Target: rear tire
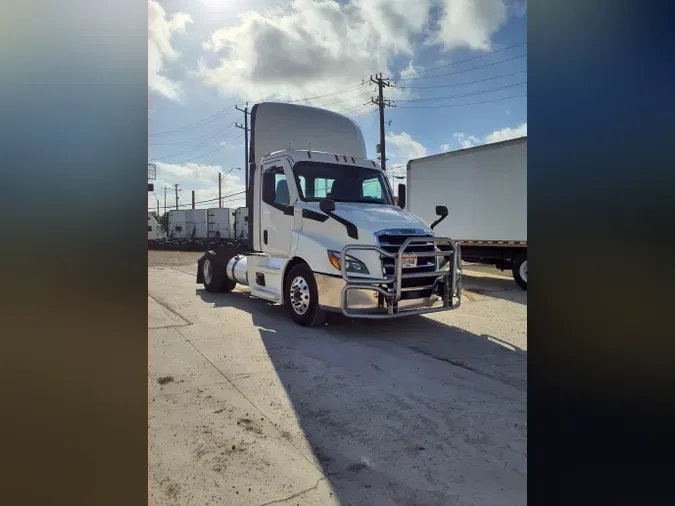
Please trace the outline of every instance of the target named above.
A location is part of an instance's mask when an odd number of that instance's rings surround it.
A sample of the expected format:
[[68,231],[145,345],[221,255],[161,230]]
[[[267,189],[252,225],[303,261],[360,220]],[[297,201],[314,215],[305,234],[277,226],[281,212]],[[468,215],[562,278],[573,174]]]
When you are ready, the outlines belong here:
[[515,281],[520,288],[527,291],[527,253],[519,255],[515,260],[512,269],[513,276]]
[[326,313],[319,305],[318,292],[316,283],[313,272],[307,264],[301,263],[293,267],[287,276],[284,286],[285,294],[285,304],[294,322],[302,326],[313,326],[322,325],[326,320]]
[[209,252],[206,256],[202,264],[203,284],[206,290],[211,293],[222,292],[229,292],[233,290],[237,283],[228,278],[226,274],[226,262],[224,262],[214,254]]

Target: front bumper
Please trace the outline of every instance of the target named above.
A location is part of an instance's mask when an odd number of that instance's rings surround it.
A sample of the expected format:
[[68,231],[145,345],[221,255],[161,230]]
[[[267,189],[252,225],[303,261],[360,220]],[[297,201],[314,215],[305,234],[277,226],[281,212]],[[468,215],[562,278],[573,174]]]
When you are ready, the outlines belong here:
[[[341,311],[345,316],[353,318],[387,319],[418,314],[423,314],[457,309],[461,304],[461,253],[459,244],[448,238],[411,237],[405,241],[397,253],[390,253],[377,246],[365,245],[346,245],[342,251],[342,258],[346,258],[348,250],[370,250],[395,260],[395,275],[381,278],[368,278],[349,276],[342,265],[342,277],[315,274],[321,307],[328,310]],[[433,272],[415,273],[406,273],[402,267],[402,258],[404,254],[419,257],[444,257],[448,260],[446,269]],[[403,293],[411,289],[401,287],[404,279],[424,278],[435,277],[434,288],[428,297],[413,299],[402,298]],[[429,252],[407,253],[406,249],[411,243],[431,241],[436,244],[443,243],[450,245],[450,250]]]

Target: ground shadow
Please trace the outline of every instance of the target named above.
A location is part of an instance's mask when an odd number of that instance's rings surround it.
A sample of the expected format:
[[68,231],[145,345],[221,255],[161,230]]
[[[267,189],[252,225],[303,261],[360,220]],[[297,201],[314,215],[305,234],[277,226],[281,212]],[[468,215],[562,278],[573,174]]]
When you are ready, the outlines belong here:
[[477,275],[468,270],[463,270],[462,283],[464,290],[470,294],[477,294],[489,297],[502,299],[527,306],[527,291],[523,290],[517,285],[513,279],[493,277],[489,277]]
[[341,505],[371,505],[526,504],[526,352],[486,335],[477,335],[421,316],[392,321],[350,320],[333,313],[322,328],[303,328],[293,323],[283,307],[250,297],[247,290],[213,295],[200,288],[195,293],[214,307],[233,307],[250,314],[277,374],[293,406],[300,428],[336,491]]

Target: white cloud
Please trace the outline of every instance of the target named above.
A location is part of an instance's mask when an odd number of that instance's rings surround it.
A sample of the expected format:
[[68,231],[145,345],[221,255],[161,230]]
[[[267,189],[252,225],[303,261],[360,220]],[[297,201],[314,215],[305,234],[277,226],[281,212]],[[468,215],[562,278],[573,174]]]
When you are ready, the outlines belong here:
[[413,64],[413,60],[410,60],[408,66],[399,73],[401,78],[414,78],[418,76],[418,72],[416,68],[415,68]]
[[484,143],[490,143],[502,141],[527,135],[527,123],[523,123],[515,128],[511,128],[507,127],[493,132],[486,137]]
[[[395,55],[413,56],[416,44],[425,38],[448,49],[463,47],[485,50],[490,47],[490,38],[505,19],[505,8],[502,0],[361,0],[351,0],[340,3],[334,0],[292,0],[273,10],[239,13],[236,23],[216,30],[203,45],[205,50],[217,53],[220,62],[211,66],[204,60],[199,62],[196,74],[203,82],[218,89],[224,95],[251,101],[266,99],[293,100],[323,94],[355,85],[372,73],[381,72],[392,75],[387,65]],[[334,97],[323,97],[309,102],[313,105],[344,111],[366,103],[372,94],[370,86],[364,85]],[[445,13],[440,22],[440,32],[429,34],[430,10],[441,2]],[[388,97],[394,99],[406,96],[407,90],[389,88]],[[413,74],[416,70],[411,61],[401,75]]]
[[391,160],[397,163],[404,163],[410,160],[427,156],[427,149],[420,143],[412,138],[408,133],[404,132],[397,134],[391,132],[386,135],[387,147],[392,153]]
[[148,0],[148,19],[149,23],[148,36],[148,71],[149,89],[172,100],[178,100],[180,95],[180,85],[173,81],[164,74],[167,62],[176,61],[181,55],[172,47],[171,41],[174,34],[185,34],[187,24],[192,22],[191,16],[184,13],[177,13],[168,18],[162,6],[154,0]]
[[448,145],[450,144],[443,144],[440,146],[442,151],[445,152],[449,151],[450,146]]
[[[458,142],[462,149],[465,149],[473,146],[491,143],[498,142],[527,135],[527,123],[524,123],[514,128],[508,127],[493,131],[482,139],[480,139],[474,136],[466,136],[466,134],[462,132],[453,133],[454,138]],[[449,147],[448,144],[444,144],[440,147],[445,151],[448,151],[444,147]]]
[[509,5],[509,9],[513,14],[515,16],[520,17],[524,16],[527,12],[527,0],[515,0]]
[[471,147],[481,142],[477,137],[473,136],[467,136],[462,132],[457,133],[453,133],[453,136],[457,141],[463,149]]
[[490,51],[492,49],[491,36],[507,21],[507,9],[504,0],[441,0],[442,13],[439,22],[439,28],[432,42],[442,45],[445,50],[461,47],[468,47],[474,50]]

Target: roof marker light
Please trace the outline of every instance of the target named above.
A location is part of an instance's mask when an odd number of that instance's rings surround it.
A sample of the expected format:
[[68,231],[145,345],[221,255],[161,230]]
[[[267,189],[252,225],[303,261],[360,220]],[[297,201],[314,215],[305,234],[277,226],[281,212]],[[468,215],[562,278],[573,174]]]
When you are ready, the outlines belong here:
[[339,158],[337,154],[333,155],[335,156],[336,161],[339,161]]
[[352,163],[355,163],[355,158],[353,156],[351,157]]
[[307,153],[309,158],[311,159],[312,158],[311,153],[309,150]]
[[344,162],[347,163],[347,159],[346,155],[343,155]]

